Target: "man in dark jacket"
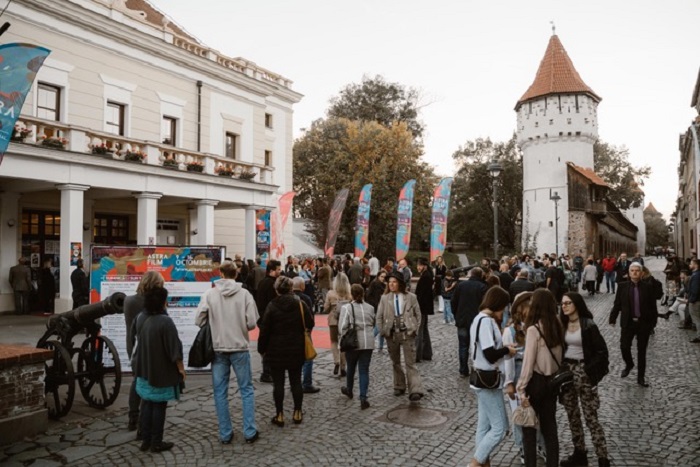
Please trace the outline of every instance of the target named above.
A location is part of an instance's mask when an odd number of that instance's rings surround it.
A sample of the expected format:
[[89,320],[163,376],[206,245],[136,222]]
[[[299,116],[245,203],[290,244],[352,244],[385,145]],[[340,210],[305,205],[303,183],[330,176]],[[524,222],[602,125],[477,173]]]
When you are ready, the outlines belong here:
[[[316,393],[320,392],[320,388],[313,386],[313,360],[306,360],[302,367],[302,387],[304,393]],[[306,305],[309,310],[313,309],[312,301],[305,293],[305,283],[303,278],[297,276],[292,279],[293,283],[293,293]],[[315,319],[305,323],[307,332],[311,335],[311,332],[315,324]]]
[[515,298],[519,293],[526,292],[531,292],[535,290],[535,284],[528,279],[529,273],[527,270],[520,270],[517,275],[516,280],[511,283],[509,289],[508,288],[511,298],[511,304],[514,302]]
[[621,329],[620,346],[623,359],[626,365],[621,374],[622,378],[626,378],[635,366],[631,351],[632,340],[637,336],[638,363],[639,367],[637,377],[638,384],[643,387],[649,387],[645,380],[646,360],[646,353],[650,334],[656,325],[658,317],[656,299],[653,287],[648,283],[641,280],[642,266],[638,263],[632,263],[629,267],[629,281],[618,284],[614,303],[609,320],[609,324],[614,326],[617,320],[618,315],[621,315],[620,325]]
[[89,287],[88,276],[84,270],[84,264],[83,259],[77,259],[76,269],[72,272],[70,277],[72,288],[73,310],[81,306],[89,303]]
[[[266,276],[262,279],[258,285],[255,298],[258,311],[260,317],[258,323],[259,327],[261,325],[267,306],[277,295],[274,286],[275,282],[281,271],[281,263],[276,260],[271,260],[267,263],[266,272]],[[260,380],[262,382],[272,383],[273,382],[269,366],[263,357],[263,368]]]
[[416,363],[423,360],[432,361],[432,349],[428,326],[428,315],[434,315],[433,285],[434,279],[428,260],[420,257],[417,261],[417,269],[420,275],[415,291],[422,316],[421,323],[416,338]]
[[468,361],[469,339],[469,330],[474,319],[479,312],[479,307],[486,292],[487,286],[483,279],[484,274],[482,269],[478,267],[474,267],[470,272],[470,277],[468,280],[459,282],[453,294],[451,303],[458,332],[459,348],[459,372],[462,377],[468,377],[469,373]]
[[618,283],[630,280],[629,271],[628,271],[632,263],[627,259],[627,253],[622,253],[619,258],[617,262],[615,267],[616,275],[616,282]]
[[688,299],[688,308],[691,319],[696,326],[696,336],[689,342],[694,343],[700,343],[700,265],[697,259],[692,259],[690,265],[692,272],[689,282]]
[[9,281],[14,293],[15,305],[15,315],[30,314],[29,303],[29,299],[30,293],[33,288],[31,278],[31,271],[27,264],[27,259],[24,257],[19,257],[18,264],[10,268]]

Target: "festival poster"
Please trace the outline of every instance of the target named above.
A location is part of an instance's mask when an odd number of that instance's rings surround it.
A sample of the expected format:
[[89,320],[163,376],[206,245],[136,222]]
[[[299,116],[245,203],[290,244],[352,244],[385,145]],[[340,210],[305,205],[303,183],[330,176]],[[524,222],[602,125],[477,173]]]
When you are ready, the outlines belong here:
[[416,181],[413,179],[405,183],[399,194],[397,217],[396,250],[396,260],[397,262],[405,257],[409,249],[410,243],[412,216],[414,189]]
[[354,256],[360,258],[364,256],[368,248],[369,224],[371,201],[372,184],[367,184],[362,189],[359,198],[355,237],[355,251]]
[[23,139],[21,133],[16,134],[15,125],[26,97],[31,88],[36,76],[44,61],[51,51],[42,47],[24,43],[0,44],[0,66],[2,67],[0,83],[0,165],[9,144],[13,137]]
[[292,205],[293,199],[296,193],[294,191],[290,191],[281,196],[278,202],[278,209],[271,214],[271,230],[272,234],[271,239],[271,253],[274,258],[284,258],[285,249],[284,240],[284,231]]
[[349,191],[346,187],[339,191],[336,197],[329,216],[327,239],[324,250],[327,257],[333,256],[336,241],[343,212],[346,204]]
[[431,221],[430,248],[430,260],[435,261],[438,256],[442,256],[444,252],[446,244],[447,223],[448,217],[450,196],[453,177],[446,177],[441,180],[434,190]]
[[263,209],[259,210],[256,210],[256,257],[260,258],[262,268],[266,267],[267,263],[270,259],[271,243],[271,211]]
[[[91,250],[90,273],[90,303],[98,302],[118,291],[129,295],[134,295],[143,275],[149,271],[158,271],[165,279],[165,288],[169,291],[167,309],[177,328],[183,345],[183,353],[186,368],[190,347],[199,329],[194,323],[196,312],[200,299],[204,292],[212,287],[214,281],[220,279],[219,267],[225,255],[225,247],[120,246],[93,246]],[[102,334],[110,338],[117,349],[123,370],[128,372],[132,370],[126,351],[126,326],[123,314],[106,315],[101,320]]]

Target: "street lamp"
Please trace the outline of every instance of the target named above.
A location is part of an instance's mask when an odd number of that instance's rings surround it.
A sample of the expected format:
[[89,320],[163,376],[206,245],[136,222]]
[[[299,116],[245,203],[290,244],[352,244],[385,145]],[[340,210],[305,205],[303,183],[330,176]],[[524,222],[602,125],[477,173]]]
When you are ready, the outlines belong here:
[[488,167],[488,170],[492,178],[493,196],[494,227],[494,239],[493,243],[494,253],[494,259],[498,262],[498,215],[497,192],[497,179],[503,170],[503,166],[499,163],[497,158],[493,158]]
[[554,201],[555,207],[555,241],[556,255],[557,261],[559,258],[559,250],[558,227],[558,203],[561,199],[557,192],[553,192],[550,196],[550,200]]

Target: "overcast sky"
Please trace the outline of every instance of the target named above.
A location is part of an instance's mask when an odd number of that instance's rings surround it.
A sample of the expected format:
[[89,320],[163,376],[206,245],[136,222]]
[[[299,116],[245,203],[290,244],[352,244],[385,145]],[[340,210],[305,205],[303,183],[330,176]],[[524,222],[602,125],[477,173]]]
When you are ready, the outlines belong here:
[[387,80],[423,90],[425,104],[420,117],[427,127],[425,142],[426,159],[444,176],[454,172],[451,154],[465,142],[482,136],[504,141],[511,136],[516,124],[515,104],[533,81],[552,32],[550,22],[554,20],[557,33],[583,80],[603,99],[598,108],[600,138],[609,143],[629,147],[633,165],[651,165],[652,174],[643,187],[647,203],[652,202],[667,218],[673,212],[678,189],[676,171],[679,161],[678,136],[687,129],[696,112],[690,107],[693,88],[698,77],[700,40],[697,27],[700,11],[699,0],[643,0],[629,1],[591,0],[584,2],[533,0],[476,1],[358,0],[343,2],[328,0],[151,0],[158,8],[207,45],[231,57],[243,57],[294,81],[294,89],[305,96],[295,107],[294,137],[314,120],[325,115],[329,99],[347,84],[361,81],[363,75],[383,75]]

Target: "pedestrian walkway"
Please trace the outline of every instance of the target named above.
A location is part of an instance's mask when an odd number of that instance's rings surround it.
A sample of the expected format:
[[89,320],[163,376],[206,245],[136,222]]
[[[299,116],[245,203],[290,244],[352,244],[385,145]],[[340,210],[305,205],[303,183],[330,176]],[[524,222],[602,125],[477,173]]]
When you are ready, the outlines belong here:
[[[433,339],[434,361],[418,364],[428,394],[418,404],[410,404],[406,397],[393,397],[390,360],[386,351],[374,353],[370,370],[370,409],[361,411],[357,399],[349,400],[339,392],[344,381],[332,375],[333,363],[329,350],[322,350],[314,366],[314,383],[322,389],[318,394],[304,395],[304,424],[278,428],[269,423],[274,411],[271,385],[255,382],[257,422],[261,433],[260,441],[252,445],[245,444],[241,432],[241,403],[234,380],[229,391],[236,436],[232,445],[223,446],[218,442],[217,427],[209,376],[199,375],[188,377],[188,388],[182,400],[168,408],[165,439],[177,443],[172,451],[160,454],[140,453],[133,432],[126,431],[127,417],[125,394],[129,379],[124,380],[120,399],[115,406],[103,411],[87,408],[76,398],[77,411],[59,422],[51,422],[47,434],[0,448],[0,465],[29,465],[203,465],[375,466],[462,466],[468,463],[473,452],[477,415],[476,400],[466,380],[458,376],[456,328],[443,324],[439,314],[430,318],[430,331]],[[606,434],[613,466],[679,466],[696,467],[700,465],[700,432],[697,428],[697,402],[700,398],[700,345],[689,343],[690,332],[677,329],[678,317],[661,320],[650,342],[647,375],[651,386],[645,389],[637,385],[635,372],[625,380],[618,377],[623,366],[619,350],[619,326],[613,328],[607,324],[614,295],[603,293],[586,299],[608,344],[611,360],[610,374],[600,382],[600,418]],[[512,438],[507,438],[497,449],[491,460],[491,466],[519,466],[520,462]],[[563,407],[557,410],[562,458],[573,450]],[[648,260],[648,266],[657,271],[664,267],[662,260]],[[292,396],[287,393],[286,417],[291,420]],[[595,465],[592,443],[587,435],[590,464]],[[0,334],[4,333],[4,318],[0,316]],[[259,365],[257,354],[253,352],[256,369]]]

